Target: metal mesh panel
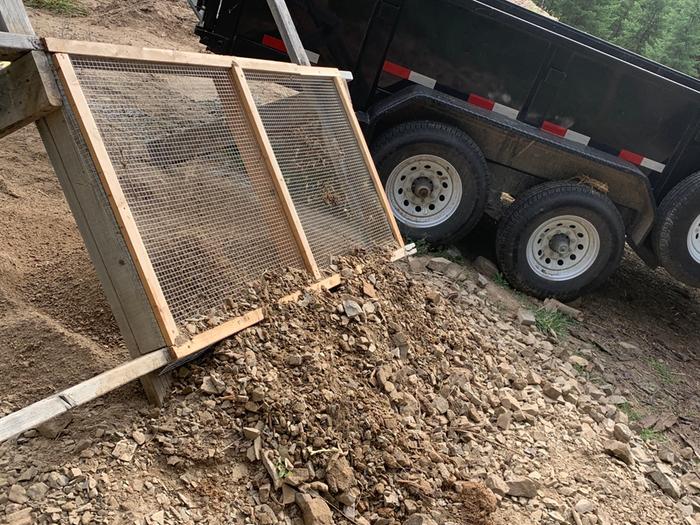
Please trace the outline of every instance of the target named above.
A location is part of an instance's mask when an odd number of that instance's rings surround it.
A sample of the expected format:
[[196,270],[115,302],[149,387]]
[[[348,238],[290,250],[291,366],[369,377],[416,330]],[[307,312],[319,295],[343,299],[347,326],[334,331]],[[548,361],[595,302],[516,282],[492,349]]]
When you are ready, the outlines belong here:
[[325,77],[292,75],[249,70],[245,72],[250,88],[308,240],[319,267],[328,267],[331,256],[347,254],[355,248],[391,247],[395,245],[395,239],[362,155],[360,147],[349,121],[333,79]]
[[71,60],[106,147],[172,315],[178,323],[198,318],[221,306],[228,297],[235,297],[265,272],[291,267],[303,268],[303,263],[288,224],[281,209],[270,177],[226,70],[207,67],[142,63],[72,56]]

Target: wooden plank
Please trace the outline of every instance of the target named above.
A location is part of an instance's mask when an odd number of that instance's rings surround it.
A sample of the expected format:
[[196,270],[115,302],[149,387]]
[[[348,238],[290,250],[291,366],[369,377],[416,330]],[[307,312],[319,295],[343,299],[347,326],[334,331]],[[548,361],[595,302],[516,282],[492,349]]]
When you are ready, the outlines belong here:
[[373,182],[393,234],[399,247],[404,246],[404,242],[386,195],[385,191],[368,147],[358,120],[354,111],[346,82],[337,77],[334,80],[340,98],[342,102],[348,119],[356,136],[364,160]]
[[95,399],[130,382],[165,366],[170,361],[168,348],[160,350],[140,357],[101,374],[33,404],[0,419],[0,443],[36,427],[61,414]]
[[43,44],[39,38],[34,36],[14,33],[0,32],[0,61],[13,61],[23,56],[31,51],[44,49]]
[[272,179],[281,205],[306,267],[309,272],[318,280],[322,277],[302,226],[268,137],[258,111],[243,70],[240,66],[236,65],[230,71],[230,77],[241,99],[242,104],[260,148],[262,155]]
[[186,357],[225,339],[262,321],[265,318],[263,309],[259,308],[251,311],[243,315],[225,322],[220,325],[194,336],[191,340],[183,344],[176,346],[171,349],[171,355],[178,360]]
[[391,253],[390,262],[395,262],[400,260],[406,257],[411,255],[415,255],[417,251],[415,243],[411,243],[400,248]]
[[102,43],[59,39],[53,38],[45,38],[44,43],[47,50],[53,53],[61,53],[109,58],[125,59],[139,61],[215,67],[229,69],[235,62],[245,69],[251,69],[300,74],[347,78],[348,73],[334,68],[312,66],[308,67],[283,62],[191,52],[148,48]]
[[[340,274],[335,274],[311,285],[304,290],[309,291],[319,291],[323,289],[330,290],[340,285],[342,280]],[[302,297],[303,291],[297,291],[282,298],[277,303],[281,305],[292,303],[297,301]]]
[[0,3],[0,31],[5,32],[31,35],[35,34],[23,4],[22,0],[2,0]]
[[65,89],[67,98],[73,110],[94,162],[108,198],[146,292],[162,334],[168,347],[178,345],[179,330],[168,307],[158,280],[134,219],[120,185],[116,174],[96,123],[83,93],[68,56],[64,54],[55,54],[54,60]]
[[[166,346],[139,277],[101,183],[87,172],[63,111],[59,110],[36,123],[55,172],[102,285],[103,289],[132,358],[136,358]],[[151,374],[140,379],[150,403],[161,405],[171,385],[169,376],[159,376]]]
[[309,59],[286,4],[284,0],[268,0],[267,2],[290,58],[294,63],[306,66],[310,65]]
[[0,138],[9,134],[47,115],[61,106],[62,102],[54,77],[50,64],[42,53],[34,51],[25,55],[6,67],[0,70],[0,115]]

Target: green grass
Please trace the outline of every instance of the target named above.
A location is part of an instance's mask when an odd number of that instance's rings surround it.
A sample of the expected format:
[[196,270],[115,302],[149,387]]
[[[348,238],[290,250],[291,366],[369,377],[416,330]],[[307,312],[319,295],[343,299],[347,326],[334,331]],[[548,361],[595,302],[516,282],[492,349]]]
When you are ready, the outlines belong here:
[[559,338],[565,337],[568,333],[568,328],[575,322],[572,318],[558,311],[551,311],[543,308],[536,310],[535,314],[536,326],[543,333],[549,335],[553,335]]
[[83,16],[87,14],[87,9],[75,0],[25,0],[25,5],[31,7],[48,11],[57,14],[73,16]]
[[672,371],[667,364],[662,361],[653,358],[648,361],[649,365],[659,379],[663,384],[671,384],[675,382],[675,378]]
[[641,420],[642,416],[627,402],[619,406],[619,410],[625,414],[630,422],[635,422]]
[[648,429],[643,429],[640,433],[640,437],[643,441],[648,442],[662,442],[666,440],[665,434],[656,431],[652,429],[646,428]]
[[503,274],[499,272],[494,275],[493,280],[495,284],[503,288],[510,290],[512,289],[510,285]]

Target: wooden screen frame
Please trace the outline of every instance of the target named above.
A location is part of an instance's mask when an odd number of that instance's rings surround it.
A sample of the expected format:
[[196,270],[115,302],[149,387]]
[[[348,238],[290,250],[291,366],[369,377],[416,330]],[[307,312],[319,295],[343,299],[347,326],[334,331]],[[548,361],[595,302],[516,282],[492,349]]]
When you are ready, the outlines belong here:
[[404,243],[353,108],[343,72],[333,68],[310,67],[254,59],[66,40],[47,38],[44,43],[53,56],[53,60],[68,102],[73,111],[120,229],[145,291],[160,330],[173,358],[180,359],[205,348],[261,321],[264,316],[262,309],[253,310],[188,339],[183,338],[168,306],[138,228],[119,183],[117,175],[70,59],[71,55],[96,57],[154,63],[215,67],[227,71],[234,90],[239,95],[246,118],[260,150],[280,205],[307,271],[318,281],[322,276],[314,257],[250,90],[244,71],[265,71],[333,79],[340,100],[356,139],[394,238],[400,250]]

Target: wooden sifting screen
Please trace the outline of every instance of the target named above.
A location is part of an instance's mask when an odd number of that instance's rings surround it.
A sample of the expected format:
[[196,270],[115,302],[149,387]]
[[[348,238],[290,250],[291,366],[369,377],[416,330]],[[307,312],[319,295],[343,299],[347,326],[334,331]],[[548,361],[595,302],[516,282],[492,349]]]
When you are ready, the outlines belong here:
[[289,267],[304,268],[318,280],[334,258],[357,248],[395,248],[403,245],[352,108],[344,82],[337,70],[303,67],[264,61],[47,39],[81,141],[85,146],[86,163],[105,190],[166,343],[179,359],[262,319],[261,309],[252,310],[244,297],[251,283],[269,273],[282,273]]

